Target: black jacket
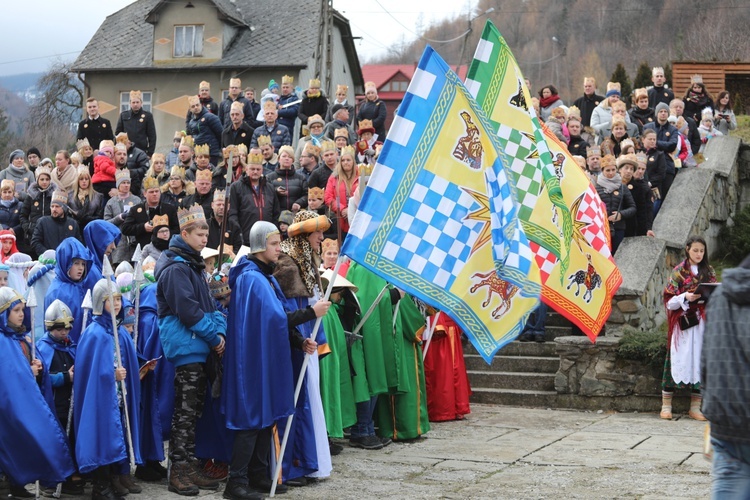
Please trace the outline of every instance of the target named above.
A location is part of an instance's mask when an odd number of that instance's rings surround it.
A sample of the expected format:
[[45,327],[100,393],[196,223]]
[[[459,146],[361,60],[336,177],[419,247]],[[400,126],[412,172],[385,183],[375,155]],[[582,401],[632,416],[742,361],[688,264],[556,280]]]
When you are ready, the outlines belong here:
[[[230,219],[227,219],[226,226],[225,244],[231,245],[235,253],[236,253],[243,244],[242,230],[236,222]],[[221,237],[221,226],[212,214],[211,218],[207,217],[207,221],[209,228],[209,232],[207,246],[208,248],[217,249],[219,248]]]
[[649,182],[652,188],[658,188],[661,193],[664,180],[666,173],[666,163],[663,152],[657,149],[653,149],[646,152],[647,156],[647,163],[646,178]]
[[[219,116],[219,105],[213,98],[209,96],[209,98],[205,99],[199,98],[201,103],[203,107],[207,109],[209,113]],[[192,116],[192,112],[188,110],[185,122],[187,127]]]
[[133,236],[135,239],[135,243],[140,243],[142,248],[151,242],[151,233],[147,232],[144,227],[145,223],[151,221],[155,215],[167,215],[169,219],[169,224],[171,235],[179,234],[179,226],[176,207],[161,202],[153,209],[148,209],[146,201],[132,207],[124,218],[122,225],[120,227],[122,234],[126,236]]
[[644,125],[644,129],[654,129],[657,133],[657,149],[665,153],[665,158],[667,173],[675,174],[675,168],[674,161],[670,154],[676,150],[678,143],[678,132],[676,128],[668,122],[662,125],[657,122]]
[[625,236],[645,236],[647,232],[652,229],[653,217],[653,209],[652,192],[646,179],[633,179],[627,185],[635,204],[636,210],[635,217],[630,218],[625,221]]
[[87,117],[79,123],[77,133],[77,141],[86,138],[93,149],[97,150],[101,141],[104,140],[110,140],[114,141],[114,133],[110,121],[100,116],[97,119],[93,120]]
[[220,157],[222,153],[221,148],[221,140],[223,131],[223,127],[219,119],[204,107],[197,116],[192,116],[188,123],[187,129],[187,133],[193,137],[196,145],[209,145],[210,157]]
[[329,168],[323,163],[320,163],[312,172],[309,177],[308,182],[308,188],[317,187],[325,190],[327,186],[328,179],[333,172],[334,171]]
[[319,97],[311,98],[307,97],[307,90],[303,94],[302,102],[300,104],[298,112],[298,117],[300,118],[302,125],[307,125],[309,117],[317,114],[318,115],[325,120],[329,106],[328,100],[322,90]]
[[17,198],[13,197],[9,206],[0,205],[0,226],[4,229],[12,229],[16,236],[18,238],[23,236],[22,224],[20,218],[23,205]]
[[211,206],[213,199],[215,189],[213,186],[206,195],[202,195],[196,191],[196,192],[183,198],[180,206],[184,208],[188,208],[197,203],[203,207],[206,219],[212,216],[212,210]]
[[643,110],[634,105],[629,111],[631,122],[637,125],[639,130],[639,134],[643,132],[643,128],[646,124],[655,122],[655,114],[653,108],[648,108]]
[[244,144],[250,151],[253,134],[255,129],[243,121],[240,127],[235,130],[231,120],[229,124],[223,131],[221,137],[221,147],[225,148],[230,145],[235,145]]
[[572,136],[571,134],[570,140],[568,145],[568,149],[571,155],[576,155],[585,158],[587,157],[588,142],[580,136]]
[[687,139],[691,146],[691,150],[694,155],[698,153],[702,144],[701,138],[697,123],[691,118],[687,116],[682,116],[686,121],[688,125],[688,132]]
[[262,220],[276,224],[281,211],[279,201],[274,188],[266,182],[265,177],[261,177],[257,190],[252,188],[248,178],[244,173],[238,181],[233,183],[229,189],[230,208],[228,220],[238,224],[241,228],[243,241],[249,241],[250,229],[255,222]]
[[293,168],[287,170],[278,168],[272,174],[268,175],[266,179],[276,192],[278,197],[281,210],[292,210],[292,206],[295,202],[302,207],[306,206],[306,199],[308,186],[305,178],[302,174],[298,174]]
[[660,103],[665,103],[668,107],[670,103],[674,98],[674,94],[672,90],[668,88],[664,87],[656,88],[658,87],[653,87],[648,89],[649,108],[654,109]]
[[364,119],[372,120],[375,129],[378,136],[377,141],[385,142],[386,135],[385,126],[387,111],[386,105],[379,97],[375,102],[365,101],[360,105],[357,117],[357,124]]
[[28,195],[23,204],[20,215],[20,220],[25,236],[25,241],[30,242],[37,222],[41,217],[50,215],[50,206],[53,189],[52,184],[46,191],[40,191],[36,183],[33,183],[28,190]]
[[[157,138],[153,115],[149,112],[142,109],[137,112],[129,109],[120,114],[115,132],[117,134],[124,131],[128,134],[128,139],[135,144],[135,146],[143,151],[150,157],[154,152],[156,145]],[[131,188],[131,192],[134,192]]]
[[130,172],[131,182],[131,192],[137,196],[140,196],[141,192],[142,181],[149,167],[149,156],[141,149],[135,146],[133,146],[128,150],[127,167]]
[[591,116],[595,107],[599,105],[606,97],[594,94],[592,96],[588,96],[584,95],[575,100],[574,105],[580,109],[581,115],[581,122],[584,127],[590,126]]
[[31,241],[31,247],[36,254],[40,255],[49,249],[56,249],[59,244],[65,239],[69,237],[73,237],[81,241],[81,236],[77,222],[71,217],[66,215],[61,218],[55,218],[50,215],[42,217],[37,221]]
[[636,212],[635,204],[629,190],[625,185],[621,185],[620,189],[617,189],[611,193],[607,193],[601,186],[597,185],[596,187],[600,198],[607,208],[607,216],[611,215],[615,212],[620,212],[621,216],[620,220],[610,224],[611,228],[613,223],[615,230],[625,229],[626,220],[635,216]]
[[72,191],[69,200],[69,208],[70,214],[78,223],[80,230],[83,231],[86,225],[93,220],[102,219],[106,202],[102,194],[94,191],[92,197],[87,197],[82,204],[80,200]]
[[[228,126],[231,122],[229,115],[231,109],[231,105],[235,102],[229,95],[227,98],[222,101],[219,107],[219,112],[218,114],[222,127]],[[243,121],[251,125],[256,117],[253,113],[253,109],[248,100],[244,96],[240,95],[237,99],[237,101],[243,103],[243,110],[244,116]]]

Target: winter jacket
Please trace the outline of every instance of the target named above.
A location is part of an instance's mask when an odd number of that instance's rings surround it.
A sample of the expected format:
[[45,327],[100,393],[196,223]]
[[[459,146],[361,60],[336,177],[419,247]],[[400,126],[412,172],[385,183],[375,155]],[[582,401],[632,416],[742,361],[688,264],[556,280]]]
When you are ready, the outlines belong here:
[[146,202],[142,202],[132,207],[125,216],[120,228],[123,235],[128,236],[133,236],[135,239],[135,243],[130,242],[132,247],[139,243],[143,247],[151,241],[151,233],[146,231],[145,227],[145,223],[153,220],[154,215],[167,215],[169,220],[170,232],[173,234],[179,234],[179,226],[176,207],[160,202],[155,208],[148,208]]
[[335,133],[338,129],[345,128],[348,134],[348,144],[353,146],[358,139],[357,133],[354,127],[338,120],[334,120],[325,124],[323,131],[323,135],[329,140],[333,141],[335,137]]
[[207,219],[213,214],[211,206],[215,190],[213,186],[204,196],[197,192],[197,191],[185,197],[180,204],[181,207],[188,208],[197,203],[203,207],[205,216]]
[[[179,148],[172,148],[166,157],[165,162],[165,170],[169,171],[171,166],[179,164]],[[188,113],[191,115],[193,113]],[[167,178],[168,180],[168,175]]]
[[262,135],[270,136],[275,152],[278,153],[279,148],[284,145],[288,145],[291,146],[292,140],[290,129],[283,125],[277,122],[269,131],[269,129],[266,124],[255,129],[252,138],[251,145],[254,149],[258,147],[258,138]]
[[571,155],[577,155],[586,158],[587,154],[587,149],[588,145],[587,141],[580,136],[571,136],[568,145],[568,150]]
[[584,95],[575,100],[574,105],[579,108],[581,115],[581,122],[584,127],[590,126],[591,116],[595,107],[606,98],[596,94],[589,96]]
[[347,189],[346,184],[343,180],[339,180],[336,175],[331,175],[328,179],[325,191],[325,205],[330,208],[331,212],[337,216],[342,231],[348,232],[349,227],[348,218],[341,216],[341,210],[348,208],[349,199],[358,187],[359,177],[355,177],[351,188]]
[[694,155],[698,153],[702,144],[701,138],[698,129],[698,124],[691,118],[687,116],[683,115],[683,117],[688,124],[688,128],[687,139],[690,145],[691,150]]
[[27,191],[30,185],[35,182],[34,174],[24,166],[20,168],[11,165],[0,171],[0,180],[13,180],[15,184],[15,192],[18,199],[23,202],[27,196]]
[[200,254],[188,246],[180,235],[174,235],[170,241],[170,248],[163,252],[156,265],[155,274],[157,281],[157,310],[159,326],[159,334],[165,357],[177,367],[193,363],[204,363],[211,349],[221,343],[220,335],[226,336],[226,318],[217,310],[205,277],[205,267]]
[[71,217],[66,215],[61,218],[56,218],[49,215],[40,218],[35,226],[31,242],[31,247],[36,254],[40,255],[49,249],[56,249],[61,242],[68,237],[72,237],[81,240],[81,236],[77,222]]
[[194,138],[195,145],[209,145],[210,157],[219,157],[222,155],[221,146],[222,134],[223,130],[221,122],[217,116],[212,114],[204,107],[203,107],[198,115],[191,118],[187,126],[186,132]]
[[250,150],[254,129],[254,128],[243,121],[238,129],[235,129],[233,124],[231,122],[223,131],[221,137],[221,147],[224,148],[230,145],[236,145],[243,144]]
[[298,114],[300,107],[300,103],[290,105],[290,106],[283,108],[281,106],[292,103],[299,100],[299,98],[296,93],[292,93],[280,96],[278,100],[279,109],[278,110],[278,122],[288,128],[291,134],[294,131]]
[[713,111],[714,107],[714,102],[704,94],[693,94],[691,91],[687,98],[683,98],[684,106],[684,110],[683,115],[691,118],[697,122],[695,123],[700,123],[701,115],[702,111],[707,107]]
[[[715,121],[715,125],[718,130],[724,135],[728,135],[729,131],[737,129],[737,124],[736,117],[734,113],[731,109],[726,109],[722,111],[716,109],[715,114],[716,116]],[[728,119],[728,120],[721,116],[721,115],[725,115]]]
[[[232,246],[235,253],[243,245],[242,230],[238,223],[231,219],[227,219],[225,230],[225,239],[224,243]],[[212,213],[210,219],[207,215],[207,223],[209,227],[209,232],[208,241],[206,247],[214,249],[218,249],[221,241],[221,226]]]
[[[222,127],[225,127],[232,123],[229,114],[231,110],[231,106],[235,101],[228,94],[227,98],[222,101],[219,107],[219,114],[218,114]],[[244,116],[243,121],[252,127],[253,121],[257,116],[253,113],[253,109],[248,100],[243,96],[238,96],[237,101],[243,103],[243,110]]]
[[666,165],[665,154],[657,149],[653,149],[646,152],[647,158],[647,163],[646,178],[649,182],[652,189],[657,188],[662,195],[662,190],[663,183],[666,175]]
[[387,114],[387,108],[385,102],[378,98],[374,101],[367,101],[361,102],[357,116],[357,124],[365,119],[371,120],[378,136],[377,140],[385,142],[386,134],[385,125]]
[[110,121],[100,116],[92,120],[88,116],[78,124],[77,135],[77,141],[86,138],[89,142],[93,150],[98,150],[101,141],[106,140],[115,141],[114,134]]
[[23,207],[23,203],[16,198],[12,198],[7,206],[0,202],[0,228],[13,230],[17,238],[23,237],[23,232],[21,220],[20,218]]
[[631,179],[627,186],[635,204],[636,210],[635,217],[629,218],[625,221],[625,236],[645,236],[647,232],[652,229],[653,217],[653,211],[652,192],[646,179]]
[[556,108],[564,105],[563,101],[560,98],[553,102],[553,103],[546,107],[540,107],[540,118],[539,116],[540,121],[545,122],[548,120],[551,115],[552,110]]
[[267,183],[273,187],[278,197],[281,210],[292,210],[292,205],[296,203],[302,206],[306,205],[306,198],[308,186],[305,177],[297,173],[293,168],[289,169],[285,169],[277,168],[274,173],[266,177]]
[[141,192],[142,181],[150,165],[149,158],[144,151],[134,146],[128,150],[128,154],[126,166],[130,172],[131,182],[131,193],[140,194]]
[[635,106],[628,111],[632,123],[638,126],[639,135],[643,130],[643,126],[649,123],[653,123],[656,119],[654,111],[652,108],[641,109]]
[[668,107],[674,98],[674,94],[672,90],[664,86],[660,87],[655,87],[655,86],[648,89],[649,108],[654,109],[660,103],[665,103]]
[[675,167],[671,154],[676,150],[678,142],[678,130],[668,122],[663,125],[659,124],[658,121],[644,126],[644,129],[654,129],[657,133],[657,149],[665,153],[666,171],[669,174],[675,174]]
[[114,160],[108,157],[105,154],[101,153],[94,158],[94,174],[91,180],[92,184],[96,184],[104,182],[115,183],[115,175],[117,168],[115,165]]
[[106,202],[102,194],[94,191],[92,196],[86,196],[83,203],[74,191],[70,193],[68,203],[70,214],[78,223],[82,232],[88,224],[93,220],[102,219]]
[[243,241],[249,241],[250,229],[255,222],[262,220],[276,224],[281,211],[279,201],[274,188],[266,182],[266,177],[261,177],[257,188],[253,188],[247,176],[243,174],[240,179],[232,184],[229,189],[230,208],[229,209],[228,220],[237,223],[241,228]]
[[607,215],[609,216],[616,212],[620,212],[621,216],[620,220],[610,224],[610,228],[617,230],[625,230],[626,220],[635,216],[636,212],[635,204],[628,188],[624,185],[608,194],[603,187],[597,184],[596,188],[600,198],[607,208]]
[[702,410],[711,425],[711,435],[722,440],[750,445],[750,400],[747,396],[750,392],[750,303],[750,270],[744,262],[741,267],[724,270],[722,277],[722,284],[712,293],[706,309],[706,333],[703,337],[703,343],[701,355],[701,392],[703,397]]
[[128,109],[120,114],[116,128],[115,134],[126,132],[130,142],[143,151],[150,157],[155,151],[157,140],[156,128],[154,122],[153,115],[149,112],[142,109],[138,112]]
[[54,187],[51,185],[44,191],[39,190],[38,185],[34,183],[28,188],[28,196],[24,202],[21,210],[20,217],[21,224],[24,232],[26,242],[30,242],[37,222],[41,217],[50,215],[50,204]]
[[[128,211],[142,202],[137,196],[131,194],[128,198],[122,199],[117,196],[109,200],[106,204],[104,212],[104,220],[111,223],[120,228]],[[134,237],[123,235],[111,256],[113,262],[117,263],[130,259],[135,248]]]
[[323,90],[318,97],[311,98],[307,96],[307,91],[304,91],[302,101],[299,107],[298,115],[302,125],[306,125],[310,116],[318,115],[325,120],[329,107],[329,102]]
[[[594,110],[591,117],[590,125],[599,136],[606,137],[608,136],[604,135],[604,129],[611,126],[612,118],[612,114],[611,107],[607,100],[603,100]],[[626,122],[630,123],[630,117],[626,112],[625,117]]]

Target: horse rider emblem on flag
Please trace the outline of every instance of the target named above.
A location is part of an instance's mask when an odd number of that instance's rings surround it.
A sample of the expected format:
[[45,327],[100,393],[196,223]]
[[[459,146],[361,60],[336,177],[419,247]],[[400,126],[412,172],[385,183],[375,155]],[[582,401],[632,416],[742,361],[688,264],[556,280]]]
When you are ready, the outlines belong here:
[[540,289],[539,271],[520,222],[512,184],[500,145],[484,114],[450,67],[428,46],[425,50],[395,118],[354,218],[342,252],[396,286],[450,315],[461,326],[482,356],[489,361],[499,348],[519,335],[531,310],[537,306]]

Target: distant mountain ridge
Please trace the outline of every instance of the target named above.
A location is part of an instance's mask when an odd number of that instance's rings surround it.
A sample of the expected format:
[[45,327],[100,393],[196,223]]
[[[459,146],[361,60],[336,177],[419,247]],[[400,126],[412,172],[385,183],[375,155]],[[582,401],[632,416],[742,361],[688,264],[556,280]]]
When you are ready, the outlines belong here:
[[36,87],[37,81],[45,74],[42,72],[35,73],[27,73],[12,75],[0,76],[0,87],[17,93],[20,92],[25,92]]

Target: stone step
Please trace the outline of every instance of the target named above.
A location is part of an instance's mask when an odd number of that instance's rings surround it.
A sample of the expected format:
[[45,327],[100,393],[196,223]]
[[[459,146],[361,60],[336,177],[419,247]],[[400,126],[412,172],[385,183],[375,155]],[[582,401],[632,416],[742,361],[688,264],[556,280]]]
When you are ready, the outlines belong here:
[[[506,345],[498,351],[496,355],[511,356],[534,356],[557,357],[555,342],[546,342],[542,343],[513,341]],[[465,355],[478,355],[477,351],[472,344],[467,342],[463,344],[463,350]]]
[[560,314],[549,308],[547,315],[545,323],[546,327],[552,326],[569,327],[571,326],[571,322]]
[[498,371],[471,370],[467,371],[471,386],[481,388],[514,389],[545,391],[553,391],[555,388],[554,383],[555,373],[506,372]]
[[[631,411],[659,413],[661,406],[661,395],[636,395],[613,397],[591,397],[567,394],[558,395],[555,391],[545,391],[493,388],[472,388],[471,403],[477,403],[536,408],[572,409],[576,410],[633,412]],[[689,394],[675,395],[673,402],[673,413],[677,416],[688,412],[690,400]]]
[[535,356],[512,356],[496,355],[489,366],[480,355],[470,355],[466,354],[464,358],[467,370],[479,371],[537,373],[555,374],[559,367],[559,357]]

